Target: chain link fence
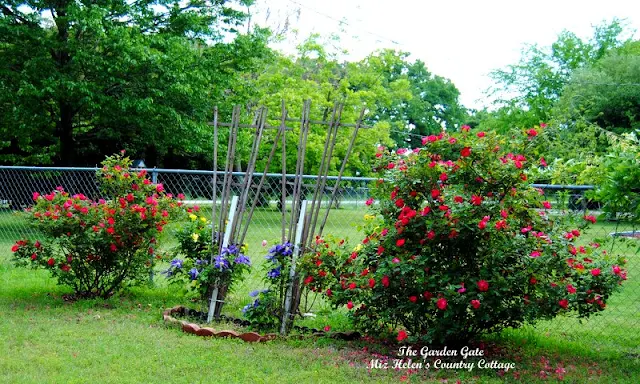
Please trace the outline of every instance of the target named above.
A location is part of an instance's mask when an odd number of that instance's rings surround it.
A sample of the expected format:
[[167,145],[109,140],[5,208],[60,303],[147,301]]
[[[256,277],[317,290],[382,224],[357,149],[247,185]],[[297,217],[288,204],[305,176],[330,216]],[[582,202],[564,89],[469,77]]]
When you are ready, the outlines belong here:
[[[608,309],[601,314],[583,323],[573,318],[562,318],[539,324],[537,328],[550,337],[571,340],[593,340],[595,349],[599,345],[610,343],[631,356],[640,356],[640,335],[632,330],[640,326],[640,283],[637,279],[640,269],[639,255],[640,231],[618,217],[607,217],[601,212],[599,204],[588,197],[592,186],[533,185],[542,189],[558,214],[591,214],[599,217],[598,223],[582,235],[588,240],[600,242],[612,254],[623,254],[628,260],[628,280],[620,293],[611,298]],[[94,200],[102,197],[94,168],[66,168],[12,167],[0,166],[0,258],[7,260],[11,254],[10,249],[16,240],[36,235],[35,229],[29,225],[22,210],[32,204],[33,192],[45,194],[60,186],[72,194],[82,193]],[[337,192],[338,197],[333,206],[328,206],[337,181],[335,177],[329,177],[322,198],[322,209],[330,209],[324,234],[333,234],[357,243],[362,237],[356,226],[361,223],[367,211],[365,203],[369,196],[369,188],[376,179],[343,177]],[[286,175],[284,179],[289,181],[284,202],[286,209],[282,210],[282,174],[267,174],[264,185],[258,199],[246,239],[251,255],[258,256],[266,252],[262,245],[264,239],[271,243],[280,240],[283,216],[287,224],[290,217],[290,211],[293,175]],[[147,169],[154,182],[163,184],[167,192],[174,194],[184,193],[186,204],[201,207],[201,215],[210,215],[214,196],[213,171]],[[304,176],[303,196],[312,199],[316,176]],[[245,173],[233,173],[233,184],[236,194],[240,194]],[[170,229],[163,240],[164,247],[170,247],[172,239]],[[252,187],[258,186],[262,173],[253,175]],[[220,196],[222,186],[218,184],[216,196]],[[608,330],[606,340],[601,336],[604,329]],[[218,178],[220,184],[224,175],[220,172]]]

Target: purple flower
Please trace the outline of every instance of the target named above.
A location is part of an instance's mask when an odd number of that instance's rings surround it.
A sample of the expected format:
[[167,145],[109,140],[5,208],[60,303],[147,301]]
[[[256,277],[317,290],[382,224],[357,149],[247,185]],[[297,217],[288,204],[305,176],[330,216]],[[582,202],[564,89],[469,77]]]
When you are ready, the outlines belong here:
[[248,266],[251,266],[251,262],[250,259],[246,256],[242,254],[240,254],[235,258],[234,263],[239,264],[244,264]]
[[176,258],[171,261],[170,266],[175,268],[178,269],[182,268],[183,262],[183,260]]
[[239,252],[239,247],[233,244],[232,244],[227,247],[223,247],[221,253],[223,255],[237,255]]
[[278,267],[271,270],[267,273],[267,277],[273,279],[278,278],[281,274],[281,268],[279,265]]
[[206,260],[197,259],[195,263],[195,264],[199,266],[202,265],[208,264],[208,261]]
[[255,290],[249,293],[250,298],[251,297],[255,297],[258,296],[261,292],[260,290]]
[[242,312],[243,314],[247,314],[246,313],[250,308],[252,308],[252,304],[248,304],[243,307]]
[[198,270],[194,267],[188,273],[191,279],[192,280],[196,280],[199,274]]
[[221,255],[218,255],[214,260],[214,267],[223,271],[229,268],[229,262],[226,258]]

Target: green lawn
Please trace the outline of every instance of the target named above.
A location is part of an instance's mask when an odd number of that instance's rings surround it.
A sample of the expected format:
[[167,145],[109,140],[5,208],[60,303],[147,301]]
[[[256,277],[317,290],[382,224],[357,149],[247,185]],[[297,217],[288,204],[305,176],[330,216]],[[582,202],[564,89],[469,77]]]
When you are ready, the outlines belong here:
[[[236,340],[202,339],[164,326],[160,317],[163,309],[178,304],[189,304],[178,288],[168,286],[159,276],[154,287],[137,287],[108,300],[93,300],[70,303],[64,301],[61,296],[69,291],[56,285],[46,272],[14,268],[9,260],[9,249],[17,233],[27,233],[16,217],[0,213],[0,362],[0,383],[143,383],[160,381],[174,383],[278,383],[398,382],[407,371],[367,369],[367,362],[373,358],[372,352],[389,353],[389,347],[364,341],[348,343],[328,339],[280,340],[262,344],[246,344]],[[640,383],[640,284],[637,277],[640,273],[640,262],[636,251],[617,244],[613,250],[626,254],[629,260],[629,278],[622,291],[612,298],[603,314],[580,324],[575,319],[563,318],[518,330],[510,330],[488,338],[492,359],[515,362],[516,370],[501,376],[493,370],[455,370],[425,371],[409,376],[410,381],[447,382],[537,382],[548,376],[554,380],[562,373],[565,382]],[[247,241],[255,268],[250,276],[229,297],[226,313],[239,316],[239,309],[249,301],[248,292],[262,286],[263,239],[270,241],[279,239],[279,213],[263,209],[256,213]],[[326,233],[340,234],[353,240],[360,238],[353,223],[358,223],[364,214],[362,210],[345,208],[332,212]],[[346,330],[350,326],[341,312],[329,312],[321,301],[315,310],[319,317],[300,323],[317,327],[329,325],[336,330]],[[582,240],[587,241],[615,230],[615,225],[606,223],[595,226]]]

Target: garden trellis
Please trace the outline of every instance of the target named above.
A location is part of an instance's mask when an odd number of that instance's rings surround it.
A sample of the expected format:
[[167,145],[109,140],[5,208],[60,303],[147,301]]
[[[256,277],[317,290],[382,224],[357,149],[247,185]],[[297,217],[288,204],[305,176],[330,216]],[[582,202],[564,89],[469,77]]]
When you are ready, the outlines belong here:
[[[216,206],[217,201],[218,175],[214,172],[212,186],[213,205],[212,210],[212,242],[222,245],[215,252],[213,246],[210,263],[214,263],[214,259],[221,256],[230,244],[243,245],[254,211],[259,201],[266,177],[279,145],[281,150],[281,241],[295,240],[295,250],[292,256],[290,279],[283,310],[281,333],[286,333],[300,302],[300,288],[295,269],[295,260],[313,246],[313,236],[322,234],[328,218],[328,209],[319,223],[321,199],[327,185],[330,163],[338,137],[338,131],[342,128],[353,128],[345,154],[329,202],[330,207],[338,197],[337,192],[346,167],[347,162],[360,129],[365,128],[362,123],[365,109],[361,110],[358,120],[355,124],[342,124],[341,120],[344,104],[335,103],[328,121],[319,121],[310,119],[311,109],[310,101],[304,101],[299,119],[290,118],[284,101],[282,101],[278,127],[267,125],[267,109],[263,107],[257,108],[251,124],[241,124],[242,110],[239,105],[234,107],[230,123],[219,122],[218,108],[214,109],[213,130],[213,169],[218,170],[218,152],[220,127],[229,127],[227,149],[219,210]],[[326,127],[326,136],[318,173],[309,204],[309,210],[306,209],[307,200],[303,200],[302,191],[304,186],[305,157],[309,132],[312,125]],[[245,172],[240,187],[240,196],[232,196],[233,171],[238,135],[241,128],[253,129],[252,144]],[[285,124],[292,121],[299,122],[296,164],[293,183],[286,180],[286,132],[294,130]],[[252,184],[252,176],[255,171],[259,153],[266,129],[275,129],[276,133],[258,185]],[[208,323],[215,317],[219,317],[228,286],[212,286],[208,317]],[[289,220],[287,220],[286,199],[287,190],[290,185],[293,189],[292,206]],[[253,188],[253,201],[249,202],[250,192]]]

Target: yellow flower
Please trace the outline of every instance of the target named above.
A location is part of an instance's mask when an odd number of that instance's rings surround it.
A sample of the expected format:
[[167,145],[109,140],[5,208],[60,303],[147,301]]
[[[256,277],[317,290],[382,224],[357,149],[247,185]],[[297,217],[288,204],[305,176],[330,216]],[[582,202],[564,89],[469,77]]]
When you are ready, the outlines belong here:
[[197,218],[197,216],[193,214],[190,214],[189,217],[192,221],[195,221]]
[[206,221],[208,220],[204,217],[200,217],[200,221],[204,223],[208,222]]
[[240,249],[241,253],[246,254],[248,250],[248,244],[246,243],[244,243],[241,247]]
[[196,242],[197,242],[199,238],[199,234],[195,233],[194,232],[191,236],[191,237],[195,243]]
[[358,244],[354,249],[354,252],[359,252],[363,247],[363,245],[362,244]]
[[364,217],[365,220],[368,221],[375,219],[375,216],[373,215],[365,214]]

